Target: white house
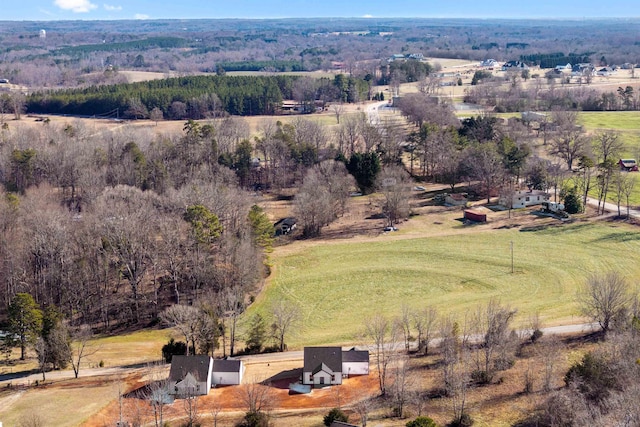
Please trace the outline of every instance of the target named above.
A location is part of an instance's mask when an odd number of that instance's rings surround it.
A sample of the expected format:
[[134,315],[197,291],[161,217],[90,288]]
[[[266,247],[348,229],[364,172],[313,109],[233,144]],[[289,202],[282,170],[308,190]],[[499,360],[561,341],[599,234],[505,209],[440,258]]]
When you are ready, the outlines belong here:
[[487,59],[483,61],[480,64],[481,67],[498,67],[500,66],[499,62],[494,59]]
[[512,193],[511,196],[511,203],[510,203],[508,194],[500,196],[499,204],[506,207],[510,207],[514,209],[537,205],[549,200],[550,194],[537,190],[526,191],[520,190]]
[[304,351],[303,384],[308,385],[320,386],[327,385],[337,385],[342,384],[342,349],[339,347],[305,347]]
[[342,375],[348,377],[352,375],[369,375],[369,350],[357,350],[353,348],[342,352]]
[[241,360],[233,359],[214,359],[212,367],[212,385],[237,385],[241,384],[245,369],[245,367]]
[[211,387],[212,381],[212,373],[213,359],[208,356],[182,356],[174,355],[172,359],[169,376],[169,394],[178,397],[190,397],[202,395],[207,395]]

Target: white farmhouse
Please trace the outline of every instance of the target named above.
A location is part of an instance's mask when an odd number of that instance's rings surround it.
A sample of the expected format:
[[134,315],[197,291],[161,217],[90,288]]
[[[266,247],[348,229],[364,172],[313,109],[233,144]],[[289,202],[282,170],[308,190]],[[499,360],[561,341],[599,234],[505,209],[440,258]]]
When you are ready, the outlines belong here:
[[514,209],[522,208],[541,204],[544,202],[549,201],[550,195],[544,191],[534,190],[528,191],[520,190],[514,192],[511,194],[508,193],[501,196],[500,195],[499,204],[508,208],[510,207]]

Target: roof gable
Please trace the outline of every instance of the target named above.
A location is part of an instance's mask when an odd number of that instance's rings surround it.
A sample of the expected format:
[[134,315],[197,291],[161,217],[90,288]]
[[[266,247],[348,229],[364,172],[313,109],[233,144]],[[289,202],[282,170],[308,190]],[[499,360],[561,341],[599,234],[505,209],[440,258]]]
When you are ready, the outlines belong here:
[[[333,370],[328,367],[325,363],[322,363],[316,367],[312,372],[312,375],[315,375],[320,372],[324,372],[329,374],[333,374],[334,372]],[[340,369],[339,373],[341,371]]]

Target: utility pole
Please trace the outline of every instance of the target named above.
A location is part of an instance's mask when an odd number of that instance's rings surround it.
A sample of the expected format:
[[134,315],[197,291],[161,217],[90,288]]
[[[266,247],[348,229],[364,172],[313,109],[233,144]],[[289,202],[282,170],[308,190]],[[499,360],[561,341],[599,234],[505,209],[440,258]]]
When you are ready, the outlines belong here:
[[513,245],[513,241],[510,241],[510,245],[511,259],[511,272],[513,275],[514,271],[514,258]]

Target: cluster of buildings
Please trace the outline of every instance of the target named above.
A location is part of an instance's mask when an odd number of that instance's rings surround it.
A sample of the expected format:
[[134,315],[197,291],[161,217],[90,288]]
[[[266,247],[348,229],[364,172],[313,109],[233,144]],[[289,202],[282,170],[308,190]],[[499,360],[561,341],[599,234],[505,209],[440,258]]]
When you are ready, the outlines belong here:
[[422,61],[425,59],[423,54],[421,53],[413,53],[409,54],[394,54],[390,57],[387,60],[388,63],[394,62],[401,61],[413,60]]
[[[239,359],[214,359],[209,356],[173,356],[171,364],[168,382],[168,394],[174,398],[185,398],[209,394],[210,389],[217,386],[238,385],[242,383],[245,370],[244,362]],[[335,385],[341,385],[344,378],[356,375],[369,375],[369,351],[352,348],[344,351],[341,347],[304,347],[304,364],[300,378],[296,378],[294,383],[290,384],[290,390],[299,393],[308,393],[314,388]]]
[[[614,66],[607,66],[599,68],[590,63],[584,63],[572,64],[568,63],[563,65],[557,65],[554,69],[550,71],[551,75],[555,74],[560,75],[569,74],[576,77],[593,76],[611,76],[620,67]],[[522,70],[529,69],[529,66],[523,62],[518,60],[514,60],[503,63],[501,63],[494,59],[486,59],[480,63],[480,67],[491,69],[499,69],[503,71],[516,70]],[[630,64],[626,64],[622,67],[627,69],[634,67]]]

